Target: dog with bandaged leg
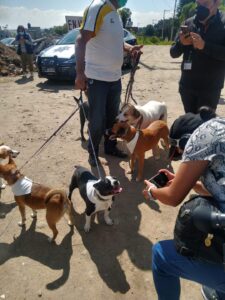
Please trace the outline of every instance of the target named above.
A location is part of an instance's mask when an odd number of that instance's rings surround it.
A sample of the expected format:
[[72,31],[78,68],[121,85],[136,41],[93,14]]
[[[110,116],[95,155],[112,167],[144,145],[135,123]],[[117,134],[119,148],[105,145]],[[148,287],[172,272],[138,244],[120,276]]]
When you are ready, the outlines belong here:
[[133,126],[138,129],[144,129],[148,127],[153,121],[160,120],[167,122],[167,108],[165,103],[151,100],[144,105],[142,106],[138,105],[126,104],[122,107],[120,114],[117,116],[116,121],[119,122],[127,122],[128,124]]
[[46,209],[46,218],[49,228],[53,231],[53,236],[48,240],[51,242],[55,240],[58,234],[58,231],[56,227],[56,223],[60,220],[64,213],[67,213],[69,220],[68,224],[73,226],[74,220],[73,211],[71,200],[70,202],[68,198],[65,191],[60,189],[52,189],[44,185],[32,182],[32,180],[24,176],[18,169],[11,155],[9,155],[9,159],[8,163],[0,166],[0,177],[4,179],[11,188],[14,195],[14,198],[19,208],[21,216],[21,222],[18,222],[19,226],[24,226],[26,219],[25,210],[25,206],[29,206],[33,211],[32,217],[35,218],[37,213],[36,214],[36,210],[42,209]]
[[91,216],[95,214],[99,211],[104,211],[104,218],[107,225],[112,225],[113,223],[112,219],[109,217],[109,213],[114,200],[115,196],[119,194],[122,190],[120,183],[116,178],[111,176],[107,176],[103,179],[98,179],[87,169],[83,167],[79,166],[75,166],[75,170],[70,182],[68,198],[71,200],[74,189],[78,188],[81,196],[84,200],[86,204],[86,208],[85,212],[86,220],[84,228],[85,232],[89,232],[91,225]]
[[111,130],[112,134],[111,134],[110,138],[120,138],[125,141],[131,156],[130,165],[130,169],[131,169],[130,173],[132,174],[134,170],[134,166],[136,159],[138,162],[138,172],[137,176],[136,181],[141,181],[143,174],[145,152],[151,149],[156,160],[160,158],[158,143],[161,138],[164,143],[166,148],[169,149],[169,130],[166,123],[164,121],[158,120],[153,122],[152,122],[148,128],[140,130],[137,130],[135,127],[131,126],[126,122],[116,122]]

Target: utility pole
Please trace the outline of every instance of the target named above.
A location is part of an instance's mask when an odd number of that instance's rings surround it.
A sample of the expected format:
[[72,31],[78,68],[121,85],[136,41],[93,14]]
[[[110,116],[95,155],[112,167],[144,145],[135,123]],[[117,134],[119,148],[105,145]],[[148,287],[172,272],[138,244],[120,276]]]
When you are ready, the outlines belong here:
[[156,24],[158,20],[157,19],[153,19],[152,22],[153,27],[155,24]]
[[171,37],[170,39],[172,42],[174,30],[175,17],[176,13],[177,0],[175,0],[174,9],[173,17],[171,31]]
[[168,10],[164,10],[163,15],[163,19],[162,32],[162,41],[164,38],[164,29],[165,17],[165,13],[170,11]]

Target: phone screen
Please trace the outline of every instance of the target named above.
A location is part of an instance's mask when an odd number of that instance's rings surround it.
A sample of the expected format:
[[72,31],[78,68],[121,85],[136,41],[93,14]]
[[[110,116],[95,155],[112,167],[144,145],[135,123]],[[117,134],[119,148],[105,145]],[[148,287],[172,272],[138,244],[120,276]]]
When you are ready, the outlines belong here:
[[164,187],[167,183],[169,180],[165,173],[162,172],[158,174],[149,179],[150,182],[156,185],[156,187],[161,188],[159,187]]

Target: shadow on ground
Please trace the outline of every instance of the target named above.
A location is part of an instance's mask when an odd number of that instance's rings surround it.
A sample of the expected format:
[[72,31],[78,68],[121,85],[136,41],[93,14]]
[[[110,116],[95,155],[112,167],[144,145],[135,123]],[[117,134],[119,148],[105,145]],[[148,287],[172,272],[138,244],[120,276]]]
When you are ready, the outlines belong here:
[[[82,238],[83,243],[98,270],[99,274],[102,279],[113,292],[127,293],[131,287],[126,277],[125,271],[119,257],[126,252],[133,265],[139,269],[146,271],[151,270],[151,256],[152,242],[147,238],[139,233],[139,228],[141,221],[141,213],[139,207],[145,201],[141,193],[144,187],[143,182],[139,183],[129,180],[125,173],[124,168],[120,166],[121,160],[114,157],[105,156],[109,166],[110,174],[117,177],[120,181],[123,191],[115,200],[111,212],[111,216],[115,223],[111,226],[106,225],[103,217],[103,213],[100,213],[95,217],[99,220],[96,223],[92,217],[91,230],[88,234],[84,232],[85,215],[76,213],[75,221],[75,225]],[[162,151],[162,160],[153,163],[154,158],[151,157],[146,160],[145,173],[146,179],[156,173],[159,169],[167,167],[171,170],[171,165],[168,166],[168,162],[165,151]],[[157,213],[161,213],[157,202],[152,203],[146,204]],[[97,169],[91,171],[97,176]],[[153,164],[154,170],[151,168]]]
[[47,80],[43,82],[40,82],[36,85],[39,90],[39,91],[43,91],[51,93],[58,93],[61,91],[71,91],[74,87],[74,82],[72,81],[59,81]]
[[72,237],[75,230],[71,228],[70,232],[66,234],[60,245],[52,244],[47,241],[47,237],[45,234],[35,231],[36,223],[36,219],[33,219],[31,225],[27,231],[24,227],[21,231],[20,235],[10,244],[4,243],[0,243],[0,265],[4,264],[7,261],[16,257],[24,256],[39,262],[45,265],[54,270],[62,270],[62,275],[54,281],[47,284],[46,288],[50,290],[58,289],[60,287],[65,284],[69,276],[70,270],[70,260],[73,253],[72,248]]

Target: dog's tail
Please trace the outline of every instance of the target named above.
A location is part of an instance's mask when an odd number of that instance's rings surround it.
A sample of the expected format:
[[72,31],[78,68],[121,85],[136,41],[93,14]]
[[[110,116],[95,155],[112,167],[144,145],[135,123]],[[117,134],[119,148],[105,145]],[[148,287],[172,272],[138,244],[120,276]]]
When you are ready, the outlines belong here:
[[45,199],[45,204],[47,205],[52,196],[59,194],[60,196],[60,202],[62,202],[62,203],[66,201],[66,199],[68,199],[66,192],[63,190],[57,189],[53,189],[51,190],[46,194]]
[[160,120],[162,120],[166,122],[167,124],[167,107],[165,102],[161,102],[164,106],[164,110],[159,119]]

